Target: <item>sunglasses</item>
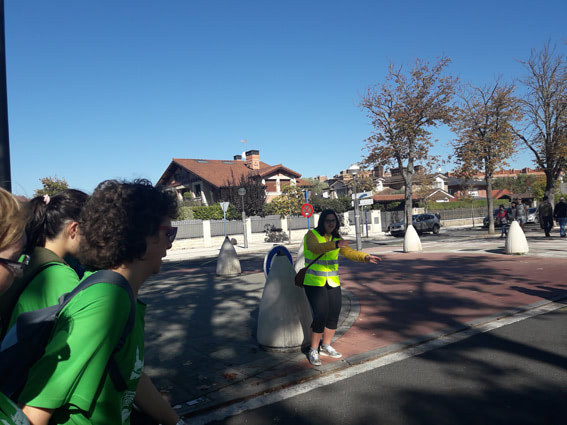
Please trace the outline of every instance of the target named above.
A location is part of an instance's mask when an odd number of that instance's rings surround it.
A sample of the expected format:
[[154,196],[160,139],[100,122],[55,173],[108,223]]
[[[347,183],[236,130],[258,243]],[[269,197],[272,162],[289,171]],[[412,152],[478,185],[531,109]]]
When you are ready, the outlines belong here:
[[175,240],[178,228],[177,227],[165,226],[160,226],[160,230],[165,230],[165,234],[170,244],[171,242],[171,245],[174,241]]
[[29,264],[30,260],[30,255],[21,255],[18,261],[11,260],[0,258],[0,264],[4,264],[9,270],[11,270],[15,277],[19,277],[23,276],[24,271],[25,267]]

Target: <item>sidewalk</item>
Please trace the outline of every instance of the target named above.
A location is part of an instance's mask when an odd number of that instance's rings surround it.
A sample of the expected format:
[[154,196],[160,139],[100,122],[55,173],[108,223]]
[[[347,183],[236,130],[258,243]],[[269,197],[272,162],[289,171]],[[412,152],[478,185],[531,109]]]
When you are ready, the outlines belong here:
[[[382,257],[380,265],[360,264],[341,259],[340,274],[343,291],[343,307],[334,347],[345,356],[340,360],[322,358],[323,367],[311,367],[303,353],[273,353],[259,349],[255,337],[259,302],[265,281],[260,260],[248,261],[242,275],[230,278],[214,276],[218,249],[170,251],[161,273],[141,288],[140,297],[147,302],[145,369],[160,389],[167,393],[180,414],[189,417],[208,410],[251,398],[347,368],[434,338],[566,297],[567,283],[564,278],[567,241],[558,238],[546,239],[535,233],[527,235],[531,253],[523,256],[504,255],[503,240],[483,234],[460,242],[438,242],[433,238],[422,238],[423,253],[401,253],[402,238],[396,246],[380,245],[384,240],[376,240],[376,247],[365,250]],[[268,252],[272,244],[259,244],[246,249],[235,247],[240,258],[247,252]],[[294,256],[299,245],[293,244],[287,247]]]

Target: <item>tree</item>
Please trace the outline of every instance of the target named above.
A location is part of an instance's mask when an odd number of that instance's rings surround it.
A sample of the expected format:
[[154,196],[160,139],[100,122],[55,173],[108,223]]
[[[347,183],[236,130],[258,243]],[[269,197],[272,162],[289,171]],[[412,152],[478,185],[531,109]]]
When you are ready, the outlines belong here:
[[310,190],[310,198],[314,197],[315,196],[322,196],[325,191],[329,189],[329,187],[328,183],[320,181],[319,179],[315,178],[305,178],[304,180],[308,182],[312,185],[309,190]]
[[287,185],[282,188],[282,194],[275,198],[271,202],[273,211],[283,217],[288,219],[289,242],[291,239],[291,228],[289,220],[289,216],[296,215],[301,213],[301,207],[304,202],[304,195],[302,190],[299,186]]
[[[359,173],[356,177],[356,186],[357,192],[373,191],[375,187],[375,184],[371,176],[366,173]],[[354,193],[354,178],[350,178],[344,182],[349,189]]]
[[543,170],[546,176],[545,194],[553,201],[555,193],[555,183],[567,164],[567,63],[563,55],[555,53],[555,49],[547,43],[541,51],[532,50],[530,58],[522,63],[528,71],[528,75],[522,82],[525,86],[526,92],[521,101],[525,119],[521,126],[516,129],[516,134],[535,157],[534,161],[539,168]]
[[365,164],[395,164],[401,171],[405,186],[405,218],[407,223],[411,223],[412,193],[413,176],[418,162],[424,162],[427,168],[439,159],[429,153],[433,145],[429,128],[444,124],[448,124],[452,121],[453,111],[452,103],[457,79],[441,75],[451,60],[443,56],[431,68],[427,62],[418,59],[408,75],[402,74],[402,67],[395,69],[391,64],[384,84],[370,87],[359,105],[367,112],[374,128],[373,133],[366,141],[366,149],[368,153],[365,159]]
[[246,189],[246,194],[244,197],[244,209],[247,216],[251,216],[260,215],[266,199],[266,195],[265,186],[261,183],[261,179],[257,176],[252,176],[246,177],[242,174],[237,182],[233,172],[231,178],[232,179],[226,181],[225,186],[220,188],[220,196],[222,200],[229,202],[241,215],[242,211],[242,196],[238,194],[238,189],[242,188]]
[[507,159],[515,153],[515,142],[517,138],[514,131],[513,124],[521,120],[522,116],[520,111],[519,100],[513,96],[515,88],[508,84],[501,84],[498,80],[493,84],[484,88],[470,87],[462,93],[462,104],[457,113],[452,127],[458,136],[453,145],[457,164],[459,169],[458,174],[469,175],[480,173],[484,174],[489,222],[489,233],[494,233],[494,225],[492,191],[494,172],[501,168],[508,166]]
[[65,179],[60,179],[55,175],[52,177],[46,177],[39,180],[43,186],[41,189],[37,189],[34,193],[34,196],[42,196],[47,195],[52,196],[61,191],[69,188],[69,186]]

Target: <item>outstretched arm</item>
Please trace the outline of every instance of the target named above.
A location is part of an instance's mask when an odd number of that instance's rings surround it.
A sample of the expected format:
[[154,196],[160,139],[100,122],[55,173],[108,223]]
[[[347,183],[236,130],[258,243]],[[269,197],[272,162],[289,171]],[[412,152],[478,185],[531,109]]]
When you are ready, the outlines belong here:
[[376,264],[381,261],[381,258],[374,255],[370,255],[369,253],[364,259],[365,263],[369,263]]

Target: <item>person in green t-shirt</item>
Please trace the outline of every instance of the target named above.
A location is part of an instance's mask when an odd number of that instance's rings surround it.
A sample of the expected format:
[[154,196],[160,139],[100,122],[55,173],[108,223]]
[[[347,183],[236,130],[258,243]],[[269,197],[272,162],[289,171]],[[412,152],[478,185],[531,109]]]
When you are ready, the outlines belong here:
[[[0,188],[0,222],[0,298],[11,286],[15,278],[23,274],[26,263],[30,259],[25,256],[20,256],[23,250],[26,242],[25,228],[28,220],[28,215],[27,211],[9,192],[2,188]],[[8,398],[4,394],[0,393],[0,425],[29,425],[29,421],[22,411]]]
[[76,295],[63,310],[56,323],[53,335],[42,358],[31,368],[28,379],[18,400],[24,412],[35,425],[52,424],[128,424],[133,403],[157,421],[165,425],[182,424],[178,416],[143,372],[144,356],[144,304],[137,300],[138,291],[148,277],[159,272],[162,262],[175,237],[177,228],[171,227],[171,220],[177,216],[177,201],[172,194],[153,187],[149,181],[122,182],[110,180],[99,184],[83,208],[79,222],[81,231],[80,248],[80,261],[89,270],[110,270],[120,274],[128,281],[136,301],[134,326],[121,349],[113,355],[121,374],[127,385],[127,389],[117,390],[107,371],[107,365],[129,316],[130,308],[129,295],[123,288],[105,283],[95,284]]
[[28,240],[25,252],[31,252],[31,261],[24,274],[21,278],[16,280],[0,304],[13,303],[6,306],[6,310],[13,308],[9,317],[9,322],[2,332],[6,332],[14,324],[21,313],[32,311],[57,304],[61,295],[73,290],[79,284],[79,277],[76,271],[68,265],[65,259],[78,256],[80,237],[78,223],[81,211],[88,197],[84,192],[73,189],[65,189],[50,197],[49,195],[35,197],[29,203],[31,214],[31,219],[26,228]]

